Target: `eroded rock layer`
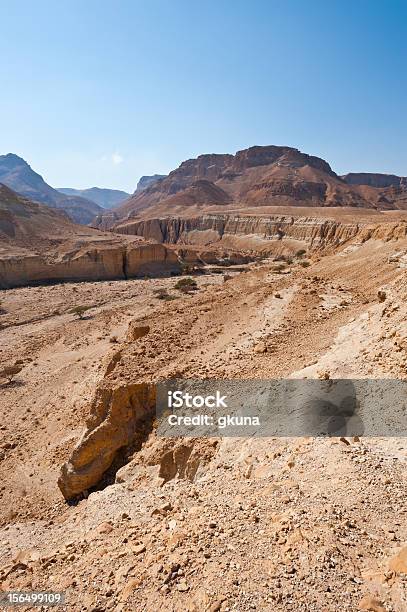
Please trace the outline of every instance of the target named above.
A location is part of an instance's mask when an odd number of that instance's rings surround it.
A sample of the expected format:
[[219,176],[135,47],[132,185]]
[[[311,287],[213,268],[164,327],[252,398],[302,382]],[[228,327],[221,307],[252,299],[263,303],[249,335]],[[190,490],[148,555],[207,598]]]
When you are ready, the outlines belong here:
[[133,248],[124,246],[100,248],[82,249],[72,254],[57,256],[53,258],[40,255],[26,255],[4,257],[0,259],[0,288],[7,288],[36,283],[68,281],[123,279],[151,275],[160,275],[180,271],[180,266],[176,254],[160,244],[143,244]]
[[266,217],[262,217],[235,215],[203,215],[198,217],[186,218],[160,218],[141,221],[130,221],[117,227],[116,232],[125,234],[141,236],[164,243],[175,244],[196,244],[200,245],[214,243],[221,241],[225,242],[236,237],[247,237],[249,243],[250,238],[263,241],[266,245],[270,240],[280,240],[289,239],[301,241],[313,246],[324,244],[338,244],[355,236],[361,228],[360,223],[341,223],[334,220],[309,217],[295,217],[287,215],[277,215]]

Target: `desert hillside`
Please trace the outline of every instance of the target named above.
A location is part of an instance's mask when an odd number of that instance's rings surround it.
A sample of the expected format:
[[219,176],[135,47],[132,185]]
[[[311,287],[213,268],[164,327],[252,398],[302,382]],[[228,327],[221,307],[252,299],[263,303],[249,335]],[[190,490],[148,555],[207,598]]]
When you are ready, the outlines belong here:
[[[161,438],[154,427],[154,382],[175,377],[200,379],[363,378],[407,380],[406,310],[407,228],[405,221],[346,223],[346,219],[321,230],[321,224],[310,231],[302,220],[290,236],[273,235],[260,259],[234,265],[217,257],[215,266],[208,264],[208,245],[190,245],[188,251],[196,287],[185,291],[177,278],[122,280],[16,288],[1,292],[1,364],[18,372],[8,381],[5,373],[0,398],[2,407],[0,580],[3,589],[64,590],[69,610],[225,611],[230,610],[368,610],[400,612],[406,610],[406,524],[404,514],[407,448],[403,438]],[[81,319],[70,311],[78,304],[88,308]],[[169,249],[179,249],[175,239]]]

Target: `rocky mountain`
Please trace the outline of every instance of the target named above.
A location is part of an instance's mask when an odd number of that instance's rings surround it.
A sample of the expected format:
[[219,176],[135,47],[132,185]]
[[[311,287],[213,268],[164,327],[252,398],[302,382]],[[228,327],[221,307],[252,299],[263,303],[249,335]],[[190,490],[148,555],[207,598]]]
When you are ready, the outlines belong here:
[[390,174],[370,173],[349,173],[341,177],[346,183],[355,187],[363,196],[376,203],[379,208],[388,208],[392,207],[403,210],[407,210],[407,177],[404,177]]
[[104,208],[109,209],[118,205],[122,202],[129,198],[132,195],[122,190],[109,189],[105,188],[93,187],[85,189],[63,188],[58,188],[58,191],[66,195],[80,197],[94,202]]
[[161,179],[165,178],[168,175],[155,174],[154,175],[146,176],[142,176],[138,182],[137,185],[136,192],[134,193],[139,193],[139,192],[144,190],[148,187],[152,185]]
[[367,185],[376,188],[399,187],[403,187],[407,188],[407,177],[403,177],[391,174],[369,173],[349,173],[341,177],[346,183],[354,185]]
[[15,154],[9,153],[10,154],[0,156],[0,182],[9,187],[16,192],[30,199],[47,205],[51,207],[61,209],[66,212],[75,223],[86,224],[90,223],[95,216],[103,212],[102,207],[90,200],[81,197],[65,195],[53,188],[44,181],[43,177],[34,171],[25,160]]
[[167,214],[182,214],[182,211],[192,212],[208,211],[208,207],[227,207],[231,208],[275,206],[330,207],[349,207],[394,209],[398,207],[392,199],[380,200],[377,193],[371,194],[356,186],[336,174],[327,162],[322,159],[290,147],[272,146],[256,146],[232,154],[209,154],[185,161],[167,176],[147,186],[142,192],[136,191],[133,196],[115,210],[117,218],[147,217],[151,218]]

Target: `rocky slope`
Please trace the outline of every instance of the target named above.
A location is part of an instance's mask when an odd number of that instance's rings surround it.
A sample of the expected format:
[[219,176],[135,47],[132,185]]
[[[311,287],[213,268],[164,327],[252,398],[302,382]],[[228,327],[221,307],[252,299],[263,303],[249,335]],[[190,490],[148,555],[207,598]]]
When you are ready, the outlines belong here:
[[149,274],[160,274],[174,272],[180,269],[177,255],[160,244],[151,244],[139,239],[129,239],[73,224],[63,213],[43,205],[32,202],[18,195],[7,187],[0,185],[0,288],[6,288],[38,282],[54,282],[64,280],[89,280],[127,278]]
[[[184,214],[192,205],[203,209],[228,205],[233,208],[275,206],[344,207],[352,207],[392,209],[398,208],[396,202],[389,198],[385,200],[380,198],[373,187],[364,192],[360,185],[356,185],[336,175],[327,162],[317,157],[305,154],[294,148],[277,146],[257,146],[232,154],[207,154],[184,162],[166,177],[147,187],[140,194],[137,190],[130,199],[115,210],[116,219],[132,217],[152,217],[167,214]],[[196,188],[203,185],[205,180],[205,189]],[[103,218],[97,221],[103,226]]]
[[69,196],[75,196],[87,199],[97,204],[103,208],[108,209],[117,206],[125,200],[129,198],[130,194],[124,191],[119,190],[95,187],[85,189],[63,188],[58,188],[58,191]]
[[32,201],[18,194],[6,186],[0,183],[0,238],[3,249],[11,250],[17,247],[21,248],[30,247],[38,241],[48,241],[50,245],[54,239],[61,238],[78,234],[84,236],[97,235],[98,232],[90,228],[86,228],[73,224],[64,212]]
[[42,177],[31,168],[25,160],[14,154],[9,154],[0,156],[0,182],[6,185],[18,193],[30,199],[47,205],[54,208],[60,209],[67,213],[74,222],[86,225],[97,215],[104,211],[99,205],[92,201],[81,197],[64,195],[47,184]]

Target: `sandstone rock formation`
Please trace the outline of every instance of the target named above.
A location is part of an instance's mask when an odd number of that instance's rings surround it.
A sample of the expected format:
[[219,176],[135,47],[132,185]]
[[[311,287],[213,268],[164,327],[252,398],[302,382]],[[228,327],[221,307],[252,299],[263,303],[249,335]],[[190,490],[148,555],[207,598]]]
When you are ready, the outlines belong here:
[[146,384],[132,384],[112,389],[100,386],[92,404],[86,430],[72,453],[69,461],[63,467],[58,483],[62,493],[66,499],[70,499],[95,485],[110,466],[118,450],[134,442],[134,438],[143,421],[152,417],[155,406],[155,391],[153,386]]
[[248,249],[252,248],[260,250],[266,246],[272,241],[282,241],[286,239],[301,241],[313,247],[328,244],[337,245],[353,237],[358,233],[360,226],[357,222],[347,223],[324,218],[308,217],[297,217],[286,215],[263,216],[227,214],[223,215],[207,214],[199,217],[185,218],[177,217],[145,220],[141,221],[130,220],[115,227],[115,232],[130,235],[135,235],[169,244],[179,244],[206,245],[220,243],[233,244],[234,239],[244,238]]
[[122,279],[142,277],[150,275],[157,276],[179,272],[181,268],[175,252],[168,250],[164,245],[156,244],[121,245],[118,240],[114,245],[89,245],[66,252],[49,253],[45,256],[37,255],[3,255],[0,259],[0,288],[7,288],[36,283],[65,281]]

